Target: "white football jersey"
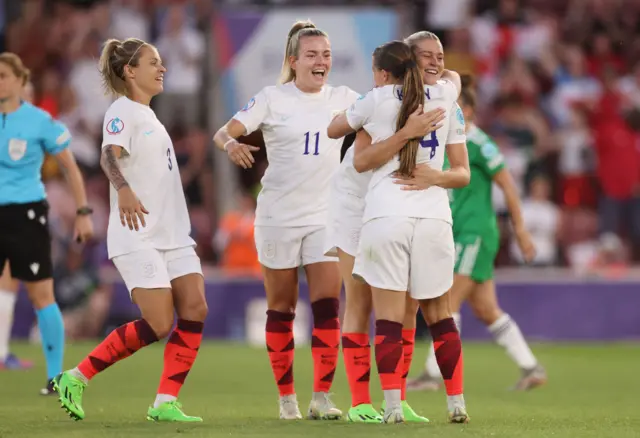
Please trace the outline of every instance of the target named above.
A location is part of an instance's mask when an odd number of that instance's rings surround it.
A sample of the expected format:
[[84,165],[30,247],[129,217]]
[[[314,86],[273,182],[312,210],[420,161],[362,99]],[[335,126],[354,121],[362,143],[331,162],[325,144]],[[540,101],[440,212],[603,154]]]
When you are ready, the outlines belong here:
[[114,101],[107,111],[104,119],[102,147],[113,145],[122,147],[123,151],[118,163],[124,177],[134,192],[149,212],[145,217],[146,227],[140,227],[139,232],[121,224],[119,212],[117,191],[111,185],[110,190],[110,203],[111,207],[107,237],[108,254],[110,258],[148,248],[167,250],[196,245],[190,235],[191,228],[187,206],[172,142],[165,128],[150,107],[133,101],[124,96]]
[[[441,219],[452,223],[451,214],[446,189],[435,186],[419,191],[402,191],[400,185],[395,184],[392,174],[399,169],[399,154],[393,159],[373,171],[366,195],[366,205],[363,221],[366,222],[375,218],[393,216]],[[440,107],[447,110],[446,117],[441,128],[424,137],[418,150],[417,164],[427,163],[435,169],[442,170],[445,157],[445,146],[449,144],[464,143],[466,139],[464,129],[464,119],[461,109],[456,103],[458,92],[454,84],[445,80],[440,80],[435,86],[425,86],[425,101],[424,110],[429,111]],[[350,126],[355,129],[364,128],[372,138],[372,144],[384,140],[392,136],[396,131],[396,123],[401,104],[401,85],[389,85],[375,88],[349,108],[346,114]]]
[[244,125],[248,134],[258,129],[262,129],[269,165],[261,181],[262,189],[258,197],[255,225],[266,226],[299,226],[326,225],[331,179],[340,164],[341,139],[334,140],[327,137],[327,128],[333,117],[350,106],[360,95],[347,87],[324,86],[321,92],[312,94],[302,92],[292,83],[266,87],[250,100],[244,108],[235,115],[235,119]]

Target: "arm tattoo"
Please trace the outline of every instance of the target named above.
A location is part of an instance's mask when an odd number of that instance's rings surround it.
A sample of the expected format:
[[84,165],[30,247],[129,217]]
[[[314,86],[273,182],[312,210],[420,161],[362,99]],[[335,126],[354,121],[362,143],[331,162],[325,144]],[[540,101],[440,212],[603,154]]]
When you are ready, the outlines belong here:
[[122,174],[117,162],[117,159],[112,145],[107,145],[104,149],[101,156],[100,163],[101,167],[109,180],[116,190],[129,185]]

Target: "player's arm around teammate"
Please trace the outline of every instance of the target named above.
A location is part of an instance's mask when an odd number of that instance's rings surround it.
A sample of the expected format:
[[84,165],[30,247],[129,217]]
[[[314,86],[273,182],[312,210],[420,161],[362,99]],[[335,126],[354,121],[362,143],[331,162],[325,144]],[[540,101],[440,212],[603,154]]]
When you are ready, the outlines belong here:
[[[207,309],[200,261],[194,251],[195,242],[190,237],[190,225],[186,202],[171,140],[166,130],[149,106],[151,98],[162,92],[165,68],[155,47],[140,40],[131,38],[124,41],[112,40],[106,41],[100,60],[100,69],[107,91],[119,97],[108,110],[105,116],[101,165],[111,184],[111,206],[107,242],[109,255],[124,281],[141,313],[142,318],[117,328],[75,368],[56,377],[56,384],[62,405],[75,420],[84,419],[82,395],[90,379],[116,362],[172,333],[165,347],[163,370],[155,401],[147,412],[147,419],[153,421],[184,422],[201,422],[201,418],[184,415],[177,400],[178,394],[195,360],[200,346]],[[176,328],[171,332],[174,320],[174,310],[178,317]]]
[[240,143],[235,139],[259,129],[263,132],[269,165],[262,180],[263,188],[258,197],[255,226],[255,237],[259,260],[262,266],[268,307],[266,329],[266,341],[272,368],[280,396],[280,419],[301,419],[294,387],[293,370],[294,341],[292,328],[298,297],[298,266],[303,265],[307,277],[314,323],[312,350],[314,365],[314,390],[308,413],[309,419],[338,419],[342,414],[330,400],[328,395],[336,368],[340,337],[338,314],[340,275],[335,257],[325,256],[324,249],[331,178],[339,166],[341,141],[328,138],[325,132],[332,115],[349,107],[360,95],[345,87],[332,87],[326,84],[331,67],[331,47],[327,35],[309,22],[297,22],[288,33],[280,85],[264,88],[214,136],[214,142],[237,165],[247,169],[253,165],[252,147]]
[[[371,174],[355,164],[353,151],[359,147],[357,143],[346,153],[333,182],[329,227],[329,247],[337,250],[342,278],[345,285],[346,304],[342,329],[343,354],[352,401],[348,414],[349,422],[378,423],[383,419],[371,403],[369,383],[370,365],[369,327],[372,308],[371,291],[368,284],[354,279],[352,275],[364,210],[364,199]],[[445,112],[438,108],[424,115],[420,107],[409,116],[406,126],[390,137],[378,142],[365,151],[363,163],[372,169],[388,162],[411,138],[421,138],[439,128]],[[371,110],[372,96],[365,96],[353,104],[348,110],[333,119],[327,131],[329,137],[336,138],[359,130],[358,136],[368,135],[363,128],[366,121],[362,114]],[[385,50],[381,47],[374,51],[372,62],[376,87],[395,84],[400,80],[384,69],[390,67],[381,58]],[[427,419],[418,415],[406,404],[405,421],[427,422]]]

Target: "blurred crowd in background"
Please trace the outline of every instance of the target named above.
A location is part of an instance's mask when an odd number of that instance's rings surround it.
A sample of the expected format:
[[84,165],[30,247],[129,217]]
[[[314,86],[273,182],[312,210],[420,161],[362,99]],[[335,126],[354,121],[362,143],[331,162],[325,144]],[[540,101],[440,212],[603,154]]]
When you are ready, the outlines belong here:
[[[55,238],[55,260],[61,285],[108,264],[104,242],[109,205],[108,184],[99,167],[103,115],[113,99],[103,94],[97,64],[101,43],[108,38],[138,37],[156,45],[167,67],[164,93],[151,104],[173,138],[200,256],[205,264],[259,273],[254,249],[252,228],[256,189],[266,164],[264,156],[252,172],[239,174],[243,187],[233,211],[217,211],[213,159],[227,159],[213,150],[210,106],[204,89],[213,81],[210,64],[212,14],[216,8],[289,5],[384,6],[397,9],[404,36],[422,28],[436,32],[444,42],[447,68],[475,74],[480,98],[477,123],[494,136],[522,193],[525,220],[538,249],[536,266],[567,266],[584,273],[604,266],[623,269],[640,258],[640,19],[640,0],[381,0],[377,1],[299,0],[131,0],[87,1],[3,0],[3,49],[19,54],[33,74],[32,102],[68,125],[74,137],[71,148],[83,170],[94,215],[97,242],[81,248],[70,241],[74,216],[73,199],[54,160],[48,160],[43,171],[52,210],[51,224]],[[503,234],[498,266],[519,265],[520,256],[513,242],[503,199],[497,191],[494,198]]]

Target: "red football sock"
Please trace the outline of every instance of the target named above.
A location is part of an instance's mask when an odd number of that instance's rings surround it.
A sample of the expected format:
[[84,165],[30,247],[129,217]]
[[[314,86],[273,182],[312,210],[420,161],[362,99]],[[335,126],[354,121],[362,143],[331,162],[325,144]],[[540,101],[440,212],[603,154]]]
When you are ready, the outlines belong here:
[[79,371],[89,380],[97,374],[117,362],[128,357],[140,349],[158,340],[157,336],[146,320],[140,319],[121,326],[111,332],[78,366]]
[[460,336],[454,321],[451,317],[435,323],[429,327],[434,344],[436,359],[443,378],[447,394],[448,396],[458,395],[463,393],[463,357]]
[[406,400],[406,390],[407,378],[410,371],[413,357],[414,350],[416,329],[403,329],[402,332],[403,354],[403,362],[401,382],[401,399],[402,401]]
[[314,321],[314,326],[312,334],[312,353],[314,364],[314,392],[328,392],[331,388],[336,370],[340,341],[340,326],[338,316],[339,303],[338,299],[332,298],[326,298],[316,301],[311,304]]
[[280,396],[290,395],[295,393],[294,386],[293,372],[294,350],[293,322],[295,315],[290,313],[286,313],[273,310],[267,310],[266,335],[266,343],[273,372],[279,391]]
[[170,395],[177,398],[180,390],[190,371],[197,356],[202,339],[204,323],[201,322],[178,319],[176,327],[169,338],[165,347],[164,356],[164,367],[157,393],[162,394]]
[[344,333],[342,337],[342,346],[346,372],[352,398],[351,406],[354,407],[363,404],[371,404],[370,390],[369,385],[370,381],[371,361],[371,355],[369,341],[369,335],[364,333]]
[[381,384],[383,390],[401,390],[401,370],[400,363],[403,355],[402,338],[402,324],[398,322],[394,322],[387,320],[376,320],[375,352],[376,362]]

